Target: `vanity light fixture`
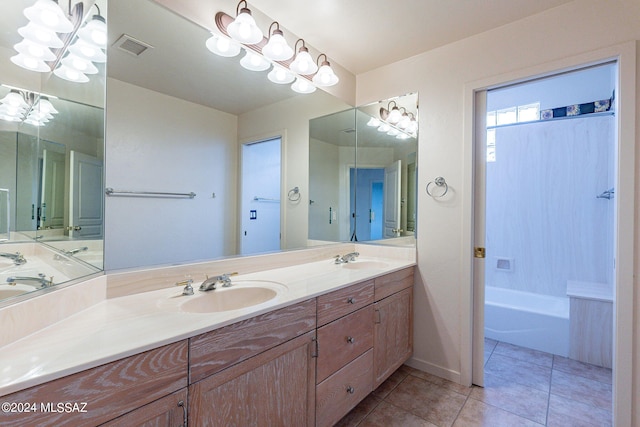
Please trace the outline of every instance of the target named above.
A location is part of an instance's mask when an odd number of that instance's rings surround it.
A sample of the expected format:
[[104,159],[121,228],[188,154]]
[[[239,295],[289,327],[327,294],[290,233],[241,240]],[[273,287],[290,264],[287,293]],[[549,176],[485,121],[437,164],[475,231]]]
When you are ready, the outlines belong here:
[[318,67],[310,55],[303,39],[298,39],[295,44],[297,48],[298,42],[302,41],[302,46],[299,48],[297,53],[289,67],[291,71],[300,75],[311,75],[318,71]]
[[[246,0],[243,0],[238,3],[236,10],[236,17],[233,22],[228,25],[227,30],[230,37],[238,42],[245,44],[255,44],[261,42],[263,39],[262,31],[260,30],[251,14],[251,10],[248,7]],[[241,8],[239,7],[244,2],[245,7]]]
[[247,4],[246,0],[241,0],[236,7],[236,19],[222,12],[218,12],[215,17],[215,22],[221,34],[212,34],[206,42],[207,49],[220,56],[229,57],[236,56],[242,48],[247,52],[240,62],[244,68],[255,71],[262,71],[272,68],[267,77],[271,82],[279,84],[288,84],[293,82],[291,89],[299,93],[311,93],[321,86],[331,86],[338,83],[339,79],[331,67],[326,54],[320,54],[315,63],[303,39],[298,39],[294,45],[294,50],[288,44],[277,21],[272,22],[268,31],[268,38],[264,37],[255,23]]
[[[293,49],[288,44],[285,39],[277,21],[274,21],[269,28],[270,35],[267,44],[262,49],[262,54],[267,58],[274,61],[282,61],[290,59],[294,53]],[[271,28],[276,24],[276,28],[271,33]]]
[[339,79],[331,67],[326,55],[323,53],[318,56],[317,60],[319,61],[320,57],[324,56],[324,60],[320,66],[318,71],[314,76],[312,80],[317,86],[325,87],[334,85],[338,83]]

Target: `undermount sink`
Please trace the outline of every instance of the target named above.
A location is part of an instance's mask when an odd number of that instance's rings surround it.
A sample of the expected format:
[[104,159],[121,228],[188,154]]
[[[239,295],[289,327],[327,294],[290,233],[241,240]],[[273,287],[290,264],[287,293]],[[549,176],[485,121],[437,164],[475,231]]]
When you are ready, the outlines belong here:
[[388,267],[387,263],[381,261],[363,260],[357,260],[355,261],[349,262],[341,265],[342,268],[358,270],[375,269],[383,269]]
[[246,281],[233,282],[232,286],[227,288],[219,287],[215,290],[204,292],[196,290],[196,294],[192,296],[182,296],[184,302],[180,304],[180,310],[192,313],[208,313],[230,311],[255,306],[271,300],[278,296],[279,291],[286,289],[283,285],[276,282],[244,280]]

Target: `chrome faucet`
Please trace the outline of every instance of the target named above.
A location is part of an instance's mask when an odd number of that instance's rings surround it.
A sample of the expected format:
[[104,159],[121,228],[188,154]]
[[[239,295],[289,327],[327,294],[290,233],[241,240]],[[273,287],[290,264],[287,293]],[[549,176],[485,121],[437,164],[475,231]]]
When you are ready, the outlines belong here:
[[200,291],[207,291],[216,290],[218,283],[223,287],[230,287],[232,284],[230,277],[239,273],[235,272],[233,273],[227,273],[209,278],[208,276],[202,283],[199,288]]
[[189,295],[193,295],[194,293],[192,285],[193,281],[191,278],[175,283],[175,286],[185,286],[183,290],[182,295],[188,296]]
[[352,252],[346,254],[342,256],[338,255],[335,258],[335,264],[341,264],[355,261],[356,257],[360,256],[359,255],[359,252]]
[[27,261],[24,257],[20,252],[15,252],[17,253],[0,253],[0,257],[4,257],[7,258],[12,259],[15,265],[22,265],[26,263]]
[[39,273],[37,277],[15,276],[7,277],[6,282],[10,285],[14,286],[19,282],[36,282],[41,284],[41,288],[49,287],[53,285],[53,277],[46,279],[45,274]]
[[65,254],[70,255],[74,255],[80,252],[87,251],[88,251],[88,247],[84,246],[85,247],[81,247],[65,251]]

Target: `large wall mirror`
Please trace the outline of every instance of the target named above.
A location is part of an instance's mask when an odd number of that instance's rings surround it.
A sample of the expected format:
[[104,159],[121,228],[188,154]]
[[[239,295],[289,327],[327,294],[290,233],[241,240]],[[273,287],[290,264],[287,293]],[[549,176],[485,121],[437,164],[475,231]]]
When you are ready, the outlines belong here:
[[[309,239],[316,243],[331,241],[375,241],[379,243],[405,245],[415,244],[416,206],[417,94],[411,94],[313,119],[310,123],[310,174]],[[398,119],[389,116],[394,112],[399,115]]]
[[56,33],[62,45],[46,49],[52,56],[44,62],[50,71],[38,72],[18,66],[11,58],[25,51],[27,58],[34,48],[32,41],[34,26],[24,12],[36,3],[32,0],[16,0],[4,4],[0,25],[0,213],[0,300],[33,292],[101,271],[103,264],[103,181],[105,70],[102,60],[90,64],[94,67],[83,82],[66,80],[51,72],[72,60],[71,53],[78,45],[80,30],[97,15],[106,18],[106,1],[60,2],[59,9],[70,16],[74,30]]
[[[12,225],[11,239],[19,238],[53,249],[66,260],[80,260],[87,266],[112,271],[214,259],[240,254],[241,219],[257,209],[259,222],[262,217],[260,207],[250,206],[261,193],[242,195],[242,146],[277,136],[282,138],[280,185],[280,196],[270,196],[280,209],[280,250],[300,248],[315,244],[350,240],[353,230],[348,220],[343,234],[315,237],[310,230],[317,225],[310,218],[317,181],[310,156],[315,154],[310,120],[350,110],[351,120],[345,138],[358,138],[358,147],[382,150],[379,140],[363,136],[371,131],[361,116],[366,113],[321,90],[305,95],[295,93],[286,85],[277,85],[267,80],[267,72],[252,72],[240,67],[239,59],[215,56],[205,47],[217,10],[233,13],[233,4],[221,1],[212,3],[210,28],[199,24],[203,18],[184,16],[165,6],[180,7],[177,2],[147,0],[98,2],[102,16],[108,17],[107,67],[98,64],[99,73],[86,83],[70,83],[49,75],[24,72],[9,64],[18,28],[26,23],[22,11],[32,0],[11,1],[11,13],[1,15],[3,62],[10,65],[0,68],[0,81],[38,93],[56,96],[54,104],[59,112],[52,124],[34,129],[12,123],[8,134],[0,134],[1,150],[12,154],[6,170],[3,165],[0,176],[19,177],[5,186],[14,189],[7,193],[0,191],[0,202],[9,199],[9,216],[0,205],[0,226],[8,215]],[[411,162],[411,150],[401,152],[389,147],[378,163],[368,156],[367,167],[386,168],[392,160],[403,159],[403,171]],[[411,212],[410,190],[400,186],[400,209]],[[196,197],[138,197],[142,193],[194,193]],[[84,206],[86,223],[76,225],[73,207]],[[358,241],[377,240],[375,233],[356,230]],[[401,223],[395,234],[411,238],[410,225]],[[359,180],[349,178],[332,185],[346,186],[348,193]],[[83,197],[79,204],[72,190],[74,183],[79,183]],[[355,164],[355,139],[348,155],[346,142],[344,153]],[[79,178],[72,170],[79,161],[85,174]],[[247,213],[243,207],[243,196],[250,196]],[[346,195],[345,203],[365,204]],[[104,227],[99,226],[104,205]],[[338,211],[337,216],[348,212],[351,207]],[[0,252],[16,252],[3,246]],[[407,175],[403,173],[399,178],[404,184]],[[5,267],[13,270],[8,257]],[[69,277],[58,275],[54,282]],[[105,197],[106,187],[114,191]],[[295,197],[287,197],[296,188]]]

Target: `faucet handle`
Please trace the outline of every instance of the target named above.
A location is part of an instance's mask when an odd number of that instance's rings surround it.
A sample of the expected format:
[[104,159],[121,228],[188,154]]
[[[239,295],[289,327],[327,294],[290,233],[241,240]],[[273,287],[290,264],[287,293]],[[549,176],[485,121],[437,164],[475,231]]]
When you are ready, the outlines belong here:
[[232,284],[230,278],[232,276],[238,275],[238,272],[233,272],[231,273],[225,273],[221,275],[218,279],[222,282],[222,286],[225,287],[230,287]]
[[193,295],[194,293],[192,285],[193,281],[191,278],[175,283],[175,286],[186,286],[183,290],[183,295]]

